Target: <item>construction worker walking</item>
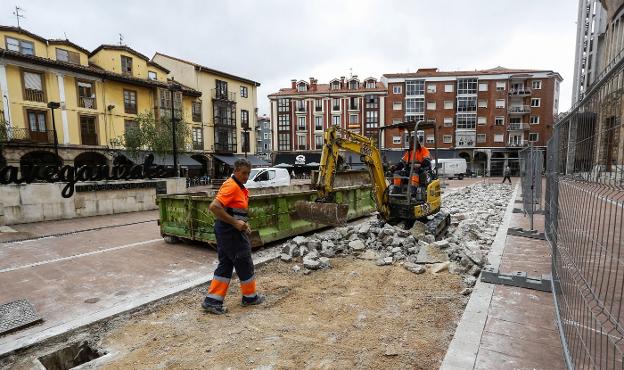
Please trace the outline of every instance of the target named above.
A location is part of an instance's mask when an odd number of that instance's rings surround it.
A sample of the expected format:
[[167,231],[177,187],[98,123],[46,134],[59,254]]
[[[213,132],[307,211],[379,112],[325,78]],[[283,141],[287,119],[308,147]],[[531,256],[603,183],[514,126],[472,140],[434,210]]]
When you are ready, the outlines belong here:
[[251,247],[248,236],[251,232],[248,222],[248,203],[249,193],[243,184],[248,180],[252,165],[245,159],[238,159],[234,165],[234,173],[223,184],[208,209],[216,216],[215,231],[219,264],[214,273],[207,295],[202,303],[202,307],[208,312],[215,314],[223,314],[227,312],[227,308],[223,306],[224,299],[226,295],[234,268],[239,278],[242,297],[241,306],[258,305],[264,301],[264,297],[256,292],[256,284],[253,261],[251,255]]
[[505,183],[505,180],[509,180],[510,185],[512,183],[510,178],[511,170],[509,166],[508,165],[504,168],[503,175],[504,173],[504,177],[502,183]]

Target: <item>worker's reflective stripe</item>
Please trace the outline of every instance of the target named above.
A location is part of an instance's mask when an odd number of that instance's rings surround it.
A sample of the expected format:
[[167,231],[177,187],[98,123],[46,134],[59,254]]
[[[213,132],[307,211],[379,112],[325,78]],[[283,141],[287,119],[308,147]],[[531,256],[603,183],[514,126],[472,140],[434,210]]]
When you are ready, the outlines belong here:
[[255,275],[249,279],[240,282],[241,290],[242,295],[250,298],[256,296],[256,284]]
[[219,300],[219,301],[223,301],[228,289],[230,280],[229,278],[220,277],[218,276],[214,276],[211,282],[208,292],[208,297]]
[[399,177],[394,177],[393,180],[393,184],[397,186],[401,185],[401,178]]

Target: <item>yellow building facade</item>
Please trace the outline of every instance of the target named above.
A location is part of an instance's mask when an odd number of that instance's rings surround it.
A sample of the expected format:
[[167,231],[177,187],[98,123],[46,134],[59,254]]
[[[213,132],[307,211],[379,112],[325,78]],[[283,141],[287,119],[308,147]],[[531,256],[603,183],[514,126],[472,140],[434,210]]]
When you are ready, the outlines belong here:
[[[51,147],[54,143],[54,126],[58,142],[59,160],[64,164],[74,164],[78,157],[85,152],[96,153],[110,162],[115,155],[112,151],[124,148],[117,147],[114,140],[124,135],[126,127],[135,123],[138,114],[152,112],[156,115],[171,115],[170,89],[175,89],[174,106],[178,117],[191,125],[194,119],[193,108],[201,99],[201,92],[167,80],[169,71],[131,48],[121,45],[103,45],[90,52],[66,40],[48,40],[19,28],[0,26],[0,118],[4,123],[6,142],[0,164],[20,165],[24,160],[24,156],[32,152],[48,152],[47,159],[51,161]],[[51,102],[60,104],[54,110],[48,106]],[[194,149],[189,142],[190,146],[179,151],[190,151]],[[98,156],[92,153],[90,160]],[[204,149],[195,147],[200,152]]]

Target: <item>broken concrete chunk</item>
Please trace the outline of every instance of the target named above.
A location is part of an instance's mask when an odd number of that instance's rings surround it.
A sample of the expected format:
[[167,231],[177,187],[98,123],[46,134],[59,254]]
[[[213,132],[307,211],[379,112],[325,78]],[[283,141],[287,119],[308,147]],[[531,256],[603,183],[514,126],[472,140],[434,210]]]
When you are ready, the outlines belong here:
[[426,247],[421,247],[418,253],[417,261],[418,263],[429,264],[443,262],[449,261],[448,256],[445,251],[442,251],[439,249],[430,245],[424,246]]
[[282,253],[280,256],[281,261],[286,262],[291,262],[293,258],[292,257],[292,256],[288,254]]
[[318,266],[322,269],[329,268],[331,267],[330,263],[330,259],[326,257],[320,257],[318,260],[319,264],[321,264]]
[[386,257],[384,258],[379,259],[374,263],[378,266],[392,265],[393,259],[392,257]]
[[421,239],[425,236],[426,226],[425,224],[419,221],[415,221],[414,225],[409,230],[412,235],[417,239]]
[[310,270],[316,270],[320,268],[321,264],[322,263],[317,260],[313,259],[310,259],[306,257],[306,258],[303,259],[303,263],[304,267]]
[[350,242],[349,243],[349,247],[354,251],[362,251],[366,249],[365,245],[364,244],[361,240],[355,240]]
[[292,267],[292,271],[296,273],[300,271],[301,269],[302,268],[298,265],[295,265]]
[[358,258],[368,260],[375,260],[379,258],[379,254],[376,251],[369,249],[367,250],[358,256]]
[[370,224],[368,223],[363,223],[358,230],[358,233],[363,234],[368,234],[370,230]]
[[306,242],[306,238],[302,236],[296,236],[292,241],[299,246],[304,245]]
[[464,282],[467,287],[471,288],[475,286],[477,280],[476,277],[468,275],[469,276],[465,276],[463,279]]
[[442,239],[444,240],[436,241],[432,244],[441,249],[445,249],[445,248],[449,247],[450,244],[448,240],[446,239]]
[[409,262],[405,262],[407,263],[404,263],[404,268],[413,273],[417,274],[421,274],[425,272],[426,270],[424,266],[417,264]]
[[432,266],[431,272],[435,274],[435,273],[439,273],[444,271],[447,270],[450,265],[450,262],[442,262],[444,263],[439,263]]

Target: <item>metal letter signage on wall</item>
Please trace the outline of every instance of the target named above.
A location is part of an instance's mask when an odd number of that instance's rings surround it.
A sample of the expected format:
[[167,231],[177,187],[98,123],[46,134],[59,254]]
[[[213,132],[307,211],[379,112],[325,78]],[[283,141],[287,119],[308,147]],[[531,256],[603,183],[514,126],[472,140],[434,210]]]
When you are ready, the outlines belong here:
[[7,166],[0,169],[0,184],[17,184],[37,182],[42,182],[53,183],[58,182],[66,184],[61,193],[64,198],[68,198],[74,195],[76,182],[92,181],[145,179],[173,177],[174,173],[173,166],[153,165],[154,158],[153,154],[149,154],[145,158],[143,165],[117,165],[112,167],[105,165],[89,166],[85,165],[78,168],[68,165],[60,167],[56,166],[27,166],[21,167]]

